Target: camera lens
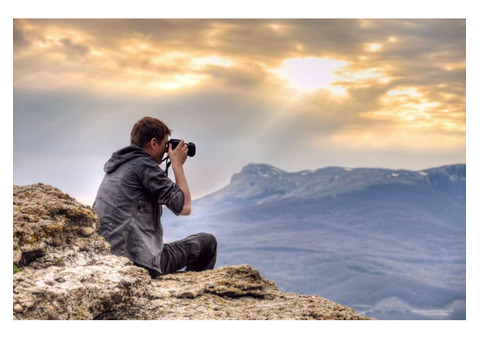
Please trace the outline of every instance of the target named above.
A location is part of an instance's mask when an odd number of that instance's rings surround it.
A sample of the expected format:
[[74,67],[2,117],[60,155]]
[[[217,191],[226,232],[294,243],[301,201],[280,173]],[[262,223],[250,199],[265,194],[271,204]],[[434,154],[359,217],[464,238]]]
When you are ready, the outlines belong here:
[[195,156],[196,152],[196,147],[194,143],[190,142],[189,144],[188,142],[188,151],[187,155],[191,157]]
[[[195,156],[196,152],[196,147],[194,143],[190,142],[188,143],[184,143],[186,144],[188,148],[187,155],[191,157]],[[179,139],[171,139],[167,142],[166,147],[168,150],[168,144],[171,144],[172,148],[172,150],[176,148],[180,141]]]

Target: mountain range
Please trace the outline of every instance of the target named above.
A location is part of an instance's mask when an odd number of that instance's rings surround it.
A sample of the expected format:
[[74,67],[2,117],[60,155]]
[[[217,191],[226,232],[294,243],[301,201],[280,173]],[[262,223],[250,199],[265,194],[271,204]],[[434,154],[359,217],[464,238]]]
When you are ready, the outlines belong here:
[[217,265],[248,263],[265,273],[283,290],[304,294],[315,294],[352,307],[369,316],[381,319],[465,319],[466,281],[466,164],[457,164],[416,171],[369,168],[354,168],[332,167],[294,172],[287,172],[266,164],[249,164],[233,176],[227,186],[193,202],[194,211],[191,216],[179,218],[164,210],[163,223],[167,240],[174,240],[196,232],[205,231],[215,234],[219,244]]

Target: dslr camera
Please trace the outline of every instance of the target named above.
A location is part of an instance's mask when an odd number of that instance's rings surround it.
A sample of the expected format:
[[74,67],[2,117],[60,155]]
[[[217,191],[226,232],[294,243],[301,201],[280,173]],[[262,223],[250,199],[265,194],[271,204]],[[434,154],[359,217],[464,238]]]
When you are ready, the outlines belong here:
[[[188,143],[184,143],[187,145],[188,149],[187,154],[188,156],[193,157],[196,153],[196,147],[194,143],[190,142]],[[172,146],[172,150],[176,148],[180,141],[180,139],[171,139],[167,142],[166,147],[168,150],[168,145],[171,144]]]

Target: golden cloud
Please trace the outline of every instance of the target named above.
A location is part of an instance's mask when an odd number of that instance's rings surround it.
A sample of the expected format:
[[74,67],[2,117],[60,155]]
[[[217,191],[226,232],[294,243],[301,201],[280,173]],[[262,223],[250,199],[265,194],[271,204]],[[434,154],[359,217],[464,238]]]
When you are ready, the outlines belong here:
[[[465,76],[464,23],[455,21],[450,34],[442,34],[442,21],[412,21],[406,26],[403,21],[337,20],[65,20],[14,20],[14,88],[46,91],[75,90],[113,95],[167,96],[173,93],[214,93],[235,92],[240,103],[254,96],[270,108],[276,105],[268,114],[276,115],[280,112],[300,116],[307,121],[307,130],[340,145],[384,147],[397,145],[451,147],[464,146],[465,122]],[[438,36],[422,35],[421,31],[436,32],[432,27],[438,27]],[[334,132],[327,134],[322,126],[325,122]]]

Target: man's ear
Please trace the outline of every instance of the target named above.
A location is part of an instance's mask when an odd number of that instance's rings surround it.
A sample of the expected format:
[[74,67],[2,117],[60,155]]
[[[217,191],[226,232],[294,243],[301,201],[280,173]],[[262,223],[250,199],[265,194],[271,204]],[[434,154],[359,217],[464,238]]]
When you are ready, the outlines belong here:
[[158,146],[158,141],[155,137],[151,139],[150,142],[150,146],[152,149],[157,146]]
[[144,149],[151,150],[154,148],[156,142],[155,138],[153,138],[145,144]]

